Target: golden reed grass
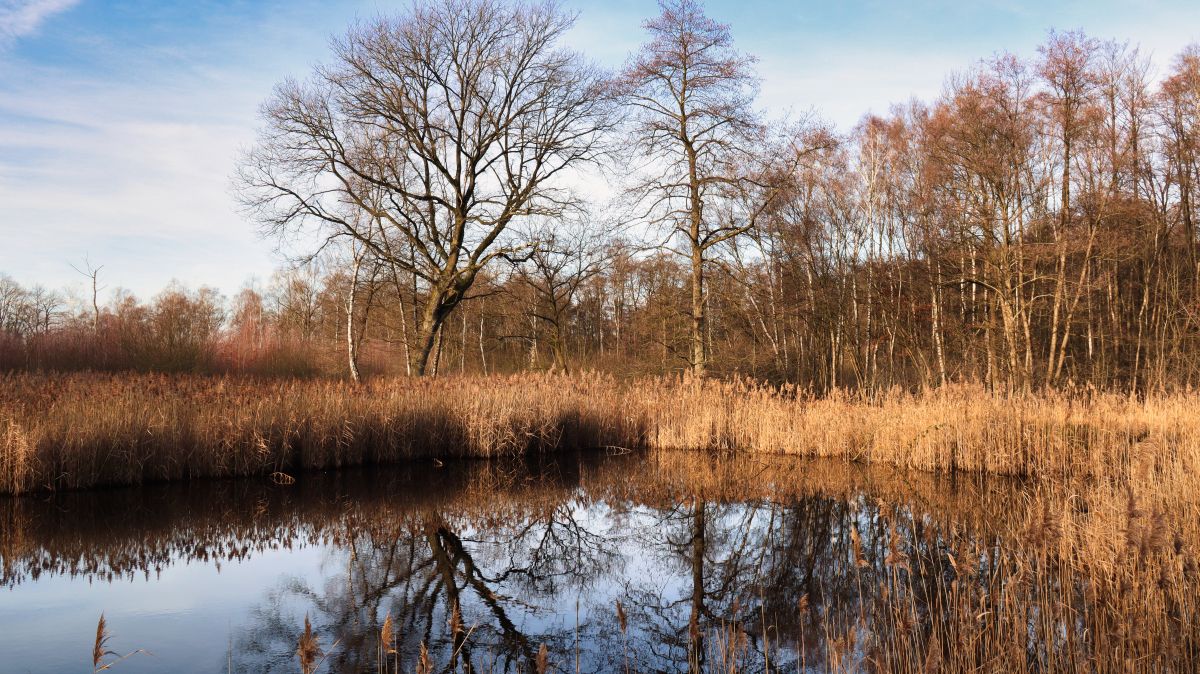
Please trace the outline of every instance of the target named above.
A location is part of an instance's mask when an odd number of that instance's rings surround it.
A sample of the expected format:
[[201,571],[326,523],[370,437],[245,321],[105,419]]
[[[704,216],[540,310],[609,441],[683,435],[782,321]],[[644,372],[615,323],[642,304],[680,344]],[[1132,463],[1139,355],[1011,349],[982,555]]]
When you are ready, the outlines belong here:
[[995,396],[972,386],[956,386],[919,394],[897,392],[869,397],[841,394],[817,398],[752,383],[686,379],[649,379],[623,383],[603,375],[493,377],[378,380],[362,386],[330,381],[120,374],[0,374],[0,493],[280,473],[399,461],[423,457],[490,457],[536,451],[599,447],[712,449],[836,458],[927,470],[1124,480],[1133,475],[1168,476],[1174,484],[1194,485],[1200,466],[1200,396],[1180,393],[1135,400],[1114,394]]
[[261,474],[395,462],[418,457],[500,456],[557,448],[637,442],[645,433],[606,396],[616,387],[606,379],[499,378],[489,379],[395,380],[358,387],[340,382],[142,375],[73,374],[69,375],[0,375],[0,493]]

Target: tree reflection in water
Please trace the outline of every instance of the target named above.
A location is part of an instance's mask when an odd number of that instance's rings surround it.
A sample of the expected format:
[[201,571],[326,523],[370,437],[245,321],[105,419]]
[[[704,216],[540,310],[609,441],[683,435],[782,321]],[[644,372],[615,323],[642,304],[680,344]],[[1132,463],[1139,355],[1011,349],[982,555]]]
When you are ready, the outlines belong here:
[[[902,660],[917,669],[957,652],[947,640],[973,634],[979,662],[1006,652],[1035,669],[1054,670],[1058,657],[1075,652],[1093,658],[1105,645],[1087,634],[1105,610],[1087,590],[1076,591],[1048,564],[1042,577],[1017,545],[1030,517],[1014,514],[1013,504],[1049,508],[1020,485],[993,481],[986,485],[829,464],[686,454],[533,457],[523,462],[429,465],[304,477],[291,486],[229,481],[3,502],[3,582],[12,587],[65,577],[154,579],[155,570],[185,562],[222,563],[274,550],[319,549],[320,574],[290,575],[253,593],[240,615],[232,615],[228,644],[215,644],[224,672],[295,672],[295,647],[307,614],[328,655],[321,669],[341,673],[386,670],[414,671],[423,646],[438,671],[532,672],[543,644],[555,671],[825,671],[838,668],[889,669]],[[1071,605],[1082,618],[1075,624],[1033,618],[1050,601]],[[379,635],[389,615],[396,635],[395,654],[389,654]],[[214,662],[168,663],[173,671],[212,671]],[[1192,640],[1169,664],[1195,662]],[[972,624],[973,614],[1015,614]],[[1022,616],[1014,592],[1032,597]],[[1014,643],[992,649],[987,640]]]

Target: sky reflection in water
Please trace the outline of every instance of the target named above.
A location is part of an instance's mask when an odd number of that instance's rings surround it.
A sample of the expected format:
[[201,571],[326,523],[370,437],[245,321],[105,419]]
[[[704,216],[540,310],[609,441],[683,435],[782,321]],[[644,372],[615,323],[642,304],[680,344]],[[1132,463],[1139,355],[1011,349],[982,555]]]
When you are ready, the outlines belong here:
[[[503,463],[468,462],[302,476],[290,487],[259,480],[208,482],[0,501],[2,597],[0,601],[0,647],[6,672],[87,671],[98,615],[108,618],[114,651],[151,650],[117,664],[114,672],[298,672],[295,649],[307,614],[328,656],[319,671],[378,672],[381,623],[392,615],[404,672],[411,670],[423,642],[440,668],[472,662],[476,671],[527,671],[544,643],[556,668],[581,672],[722,670],[735,657],[743,671],[802,665],[821,671],[832,647],[855,651],[828,629],[833,624],[864,629],[859,602],[883,601],[878,584],[863,583],[863,572],[889,577],[888,547],[929,553],[919,575],[950,573],[939,554],[938,512],[962,512],[954,523],[986,543],[989,514],[1013,496],[1016,485],[964,485],[928,476],[878,475],[857,468],[785,460],[663,454],[652,456],[569,455]],[[462,629],[454,629],[453,606],[460,605]]]

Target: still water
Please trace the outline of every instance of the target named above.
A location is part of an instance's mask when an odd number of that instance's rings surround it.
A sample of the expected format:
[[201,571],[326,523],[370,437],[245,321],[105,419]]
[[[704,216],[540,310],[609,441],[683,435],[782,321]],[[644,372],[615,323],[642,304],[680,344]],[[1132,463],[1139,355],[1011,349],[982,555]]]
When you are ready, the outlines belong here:
[[[216,481],[0,501],[0,672],[90,672],[97,621],[103,612],[111,635],[105,661],[144,648],[113,666],[113,672],[301,672],[296,650],[307,617],[324,656],[308,666],[318,672],[418,671],[423,648],[434,671],[535,671],[540,656],[552,671],[816,671],[871,662],[868,634],[882,630],[880,605],[896,604],[901,576],[910,595],[901,604],[917,623],[925,621],[959,570],[949,550],[967,540],[979,561],[996,555],[994,521],[1021,497],[1021,485],[967,481],[801,461],[683,454],[559,455],[506,462],[421,463],[403,467],[301,475],[289,486],[262,480]],[[389,615],[393,637],[386,645],[381,639]]]

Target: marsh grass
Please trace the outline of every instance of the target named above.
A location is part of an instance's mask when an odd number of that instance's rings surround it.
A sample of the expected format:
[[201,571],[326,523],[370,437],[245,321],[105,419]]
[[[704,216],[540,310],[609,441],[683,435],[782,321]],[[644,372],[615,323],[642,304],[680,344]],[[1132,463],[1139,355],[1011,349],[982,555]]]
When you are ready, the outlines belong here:
[[396,462],[421,457],[490,457],[569,447],[588,447],[641,442],[644,432],[637,420],[603,397],[614,389],[610,381],[597,378],[569,382],[552,378],[397,380],[358,387],[338,382],[181,376],[76,374],[72,375],[0,375],[0,492],[15,493],[43,490],[184,480],[191,478],[281,474],[281,480],[301,470]]
[[1118,480],[1164,478],[1189,490],[1200,476],[1200,396],[1182,393],[1135,400],[1113,394],[994,396],[976,387],[956,386],[920,394],[895,392],[868,397],[842,394],[820,397],[750,383],[657,378],[623,383],[601,375],[376,380],[362,387],[334,381],[88,373],[0,375],[0,493],[279,473],[287,478],[302,470],[397,462],[415,458],[488,457],[579,448],[677,448],[826,457],[926,470]]
[[325,652],[321,647],[318,638],[313,631],[309,617],[306,614],[304,622],[304,629],[297,643],[296,654],[303,674],[312,674],[324,658]]
[[[241,475],[271,476],[290,490],[302,489],[301,471],[455,457],[505,457],[586,448],[707,450],[653,453],[650,468],[607,481],[592,476],[592,497],[619,500],[631,497],[668,507],[690,497],[720,502],[815,491],[861,505],[863,492],[874,498],[872,520],[854,521],[831,573],[849,594],[842,609],[801,597],[792,623],[767,625],[732,616],[703,634],[708,671],[758,671],[794,652],[802,666],[835,672],[1196,671],[1200,668],[1200,474],[1200,396],[1182,393],[1137,400],[1108,394],[997,397],[968,385],[915,394],[811,396],[747,383],[667,379],[620,382],[600,375],[378,380],[360,387],[330,381],[93,374],[47,375],[0,375],[0,491],[12,493]],[[482,527],[514,510],[554,507],[566,492],[542,489],[508,500],[512,479],[504,469],[476,473],[458,496]],[[22,560],[44,568],[46,557],[21,552],[47,543],[25,526],[20,498],[5,506],[4,575],[18,574]],[[981,490],[926,489],[917,470],[1029,478],[1015,499]],[[402,669],[433,670],[428,651],[406,664],[384,631],[379,631],[379,663]],[[385,532],[394,520],[366,514],[338,521],[337,529]],[[790,467],[775,455],[834,458],[815,474]],[[852,464],[895,472],[893,479],[863,481]],[[563,653],[539,651],[538,666],[555,669]],[[133,544],[122,554],[134,568],[147,553]],[[471,640],[458,618],[456,649]],[[623,619],[617,618],[624,649],[628,648]],[[63,555],[74,566],[87,556]]]
[[[138,649],[123,655],[109,649],[108,645],[112,637],[107,625],[106,619],[103,612],[98,621],[92,652],[92,661],[93,673],[110,670],[119,663],[137,654],[151,654],[143,649]],[[111,658],[106,663],[105,658]]]

